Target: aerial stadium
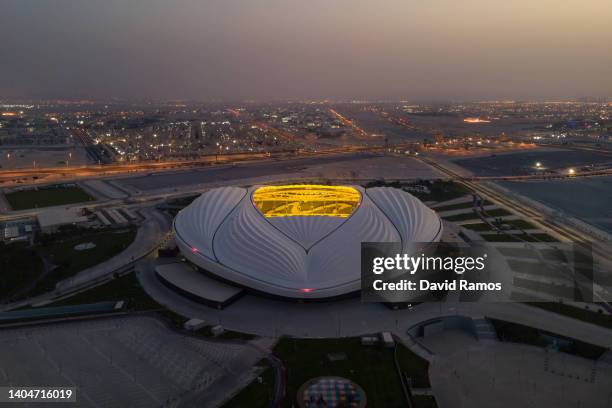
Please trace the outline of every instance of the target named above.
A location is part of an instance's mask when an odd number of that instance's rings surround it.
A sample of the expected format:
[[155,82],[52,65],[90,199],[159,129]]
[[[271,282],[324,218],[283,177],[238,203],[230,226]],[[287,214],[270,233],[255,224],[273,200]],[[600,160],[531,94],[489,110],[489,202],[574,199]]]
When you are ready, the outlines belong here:
[[362,242],[399,242],[407,249],[409,242],[438,242],[442,233],[442,223],[437,214],[412,195],[399,189],[383,187],[308,185],[294,185],[215,188],[204,193],[176,216],[173,227],[178,248],[186,259],[208,275],[248,290],[278,297],[296,299],[328,299],[349,294],[360,290],[360,250]]

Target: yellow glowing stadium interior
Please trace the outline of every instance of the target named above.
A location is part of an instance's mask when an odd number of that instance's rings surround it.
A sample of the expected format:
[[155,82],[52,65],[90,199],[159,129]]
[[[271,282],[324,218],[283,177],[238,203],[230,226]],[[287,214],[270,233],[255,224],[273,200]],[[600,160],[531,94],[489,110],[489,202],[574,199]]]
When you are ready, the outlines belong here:
[[348,218],[359,204],[361,197],[360,192],[353,187],[343,186],[313,185],[297,184],[295,185],[269,186],[258,187],[253,193],[252,198],[255,207],[266,217],[311,216],[326,216]]

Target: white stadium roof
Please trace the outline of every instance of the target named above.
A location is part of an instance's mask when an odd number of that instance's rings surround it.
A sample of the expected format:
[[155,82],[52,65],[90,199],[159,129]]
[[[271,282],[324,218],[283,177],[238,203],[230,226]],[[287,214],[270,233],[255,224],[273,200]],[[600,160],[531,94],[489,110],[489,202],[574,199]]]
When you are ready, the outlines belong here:
[[213,189],[203,194],[176,216],[174,226],[178,246],[187,259],[207,271],[236,284],[274,295],[293,298],[320,298],[336,296],[360,290],[360,242],[402,242],[405,248],[409,242],[436,242],[442,234],[442,224],[438,216],[415,197],[399,189],[380,187],[372,188],[295,185],[288,186],[239,188],[229,187]]

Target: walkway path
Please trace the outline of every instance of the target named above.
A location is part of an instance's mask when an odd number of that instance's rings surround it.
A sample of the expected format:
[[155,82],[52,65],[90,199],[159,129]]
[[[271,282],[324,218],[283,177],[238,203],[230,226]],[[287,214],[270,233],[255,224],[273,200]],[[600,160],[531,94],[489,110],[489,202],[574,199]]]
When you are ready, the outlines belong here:
[[145,290],[158,302],[177,313],[190,318],[198,318],[213,324],[220,324],[227,329],[264,336],[278,337],[282,335],[309,338],[324,337],[328,338],[356,336],[390,330],[402,335],[410,327],[423,321],[449,315],[462,315],[475,318],[488,317],[509,321],[534,327],[608,348],[612,348],[612,330],[519,303],[425,303],[412,308],[394,311],[380,304],[374,303],[361,303],[359,298],[332,302],[298,303],[267,299],[248,295],[241,298],[223,310],[218,310],[191,301],[179,295],[159,282],[154,273],[153,262],[147,262],[139,267],[138,277]]

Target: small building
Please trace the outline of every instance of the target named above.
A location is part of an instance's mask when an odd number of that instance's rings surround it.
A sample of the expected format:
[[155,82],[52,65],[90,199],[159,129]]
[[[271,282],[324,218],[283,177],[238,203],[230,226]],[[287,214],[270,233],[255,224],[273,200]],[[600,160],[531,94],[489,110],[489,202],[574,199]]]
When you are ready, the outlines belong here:
[[389,332],[382,332],[380,335],[382,343],[383,343],[384,347],[394,347],[395,343],[395,341],[391,333]]
[[361,344],[365,346],[370,346],[375,345],[377,344],[379,340],[378,337],[374,336],[365,336],[361,337]]
[[243,293],[242,289],[225,283],[212,278],[199,271],[193,269],[185,263],[176,262],[156,266],[155,271],[156,275],[160,281],[171,289],[194,301],[216,308],[221,309],[229,305],[240,297]]
[[13,239],[19,237],[19,227],[17,226],[6,226],[4,229],[4,240],[8,240]]
[[212,327],[211,330],[212,335],[216,337],[224,333],[225,330],[224,329],[221,325],[216,325]]
[[48,234],[56,232],[63,226],[76,226],[87,222],[88,218],[82,215],[81,210],[77,208],[56,208],[45,210],[39,213],[37,217],[42,234]]
[[196,331],[206,326],[207,325],[206,321],[200,319],[194,318],[191,319],[185,322],[183,326],[185,330],[192,331]]

